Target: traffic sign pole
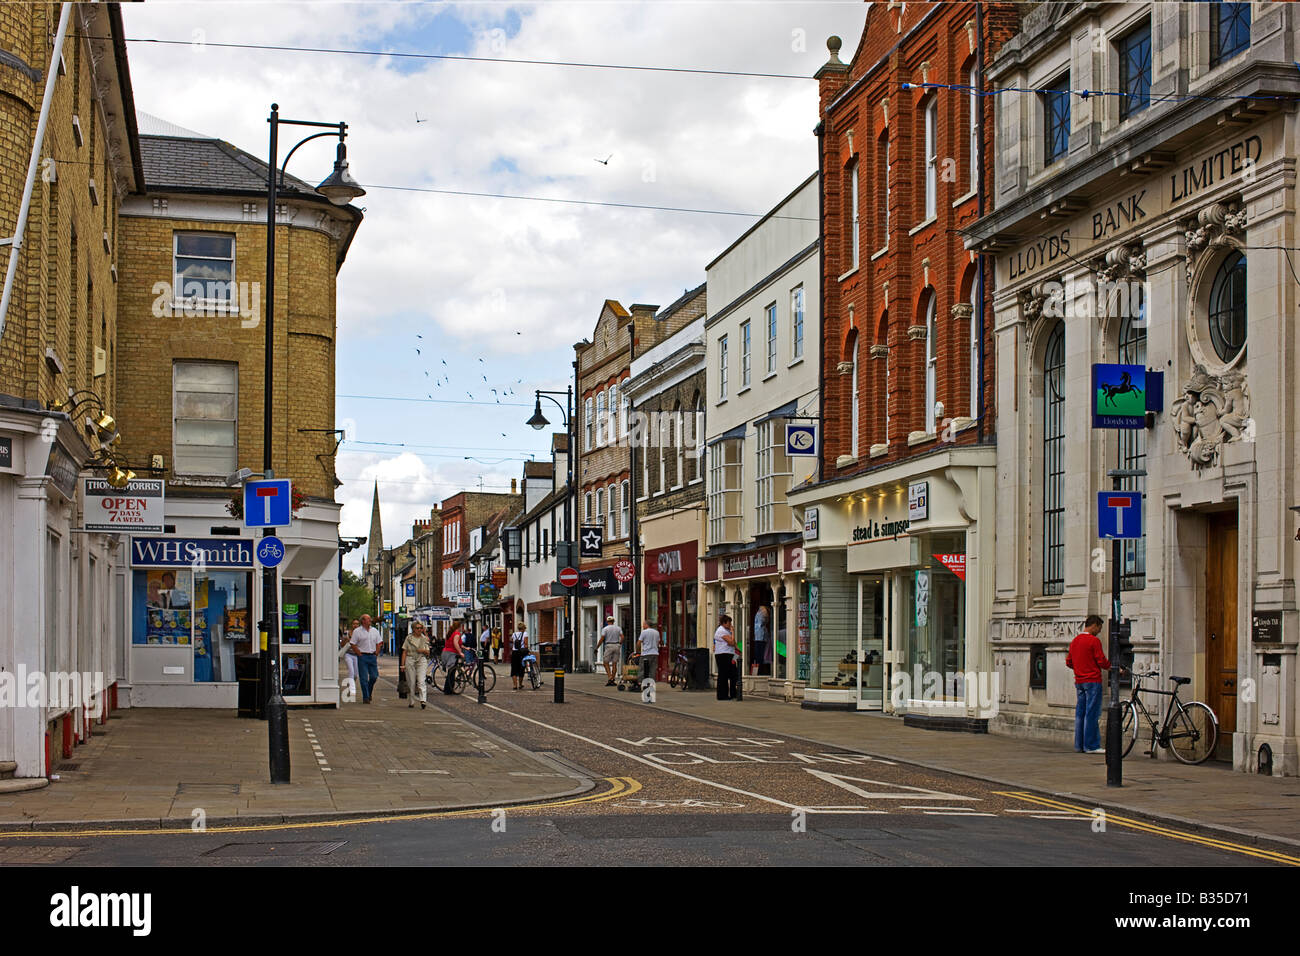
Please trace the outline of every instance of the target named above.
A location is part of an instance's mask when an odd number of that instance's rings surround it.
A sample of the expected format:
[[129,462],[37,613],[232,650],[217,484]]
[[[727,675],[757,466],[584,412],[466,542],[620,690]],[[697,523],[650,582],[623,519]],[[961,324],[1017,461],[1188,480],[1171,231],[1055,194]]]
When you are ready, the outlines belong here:
[[[1126,518],[1132,509],[1125,507],[1115,507],[1116,533],[1112,541],[1111,570],[1111,610],[1108,640],[1110,702],[1107,711],[1105,746],[1105,759],[1107,770],[1107,787],[1123,787],[1122,758],[1122,717],[1120,697],[1119,633],[1122,616],[1122,540],[1134,536],[1131,531],[1140,530],[1141,514],[1138,510],[1139,529],[1127,528]],[[1146,476],[1144,469],[1128,470],[1119,469],[1107,472],[1112,481],[1112,495],[1119,498],[1124,479]]]

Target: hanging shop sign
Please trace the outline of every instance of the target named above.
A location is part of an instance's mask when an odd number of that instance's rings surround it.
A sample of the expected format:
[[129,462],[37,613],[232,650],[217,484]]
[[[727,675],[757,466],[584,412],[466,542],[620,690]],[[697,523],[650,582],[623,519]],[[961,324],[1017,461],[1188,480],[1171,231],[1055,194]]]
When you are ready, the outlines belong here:
[[73,457],[60,443],[56,442],[51,445],[50,455],[45,472],[46,476],[50,477],[55,487],[68,499],[74,499],[79,468]]
[[788,457],[809,456],[817,456],[816,424],[804,424],[786,423],[786,453]]
[[803,535],[805,541],[814,541],[818,539],[819,531],[819,508],[816,506],[809,506],[805,511]]
[[626,558],[621,558],[613,565],[612,572],[617,581],[624,583],[632,581],[636,575],[636,568],[633,562]]
[[1097,363],[1092,366],[1092,393],[1093,397],[1092,418],[1094,428],[1125,429],[1145,429],[1146,397],[1146,370],[1144,365],[1104,363]]
[[909,521],[926,520],[929,516],[929,481],[922,480],[909,483]]
[[102,478],[87,477],[82,479],[85,530],[110,532],[123,531],[162,533],[164,522],[164,479],[139,479],[130,481],[125,488],[115,488]]

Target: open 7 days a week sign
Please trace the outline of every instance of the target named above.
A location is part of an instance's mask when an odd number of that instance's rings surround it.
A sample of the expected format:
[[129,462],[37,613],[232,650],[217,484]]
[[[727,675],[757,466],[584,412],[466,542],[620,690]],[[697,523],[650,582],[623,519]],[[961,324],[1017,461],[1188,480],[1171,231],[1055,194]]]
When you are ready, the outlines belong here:
[[125,488],[113,488],[106,479],[88,477],[83,479],[84,529],[88,531],[117,532],[122,531],[162,533],[164,529],[164,479],[140,479],[129,481]]

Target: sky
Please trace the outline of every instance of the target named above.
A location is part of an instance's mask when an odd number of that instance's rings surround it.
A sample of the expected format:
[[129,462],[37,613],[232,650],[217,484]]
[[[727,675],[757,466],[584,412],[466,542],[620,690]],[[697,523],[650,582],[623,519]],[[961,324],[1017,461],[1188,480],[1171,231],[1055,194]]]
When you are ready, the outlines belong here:
[[[385,545],[404,542],[413,522],[459,490],[507,491],[528,458],[549,459],[550,432],[527,428],[535,388],[563,390],[572,377],[573,344],[589,337],[605,299],[665,306],[704,280],[706,265],[816,169],[817,69],[827,60],[826,37],[841,35],[845,62],[858,45],[868,6],[861,2],[548,2],[544,3],[294,2],[147,2],[122,6],[136,108],[266,157],[270,103],[286,118],[348,123],[348,157],[353,175],[366,189],[363,220],[338,277],[336,426],[346,431],[337,461],[342,536],[368,535],[373,487],[378,481]],[[322,138],[295,153],[288,172],[315,183],[331,172],[334,144]],[[630,66],[793,75],[796,79],[635,70]],[[489,62],[501,58],[613,65],[623,69]],[[322,48],[333,52],[222,48],[218,44]],[[470,56],[477,60],[400,57],[398,53]],[[359,570],[362,553],[352,552],[344,565]],[[557,431],[562,418],[543,402]],[[281,127],[282,159],[291,129]]]

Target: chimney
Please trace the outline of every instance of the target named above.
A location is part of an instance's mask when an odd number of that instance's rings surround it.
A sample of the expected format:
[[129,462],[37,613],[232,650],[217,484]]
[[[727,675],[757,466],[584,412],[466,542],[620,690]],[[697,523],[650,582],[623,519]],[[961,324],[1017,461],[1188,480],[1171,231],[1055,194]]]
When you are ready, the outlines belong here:
[[512,477],[511,482],[511,494],[517,494],[517,479]]

